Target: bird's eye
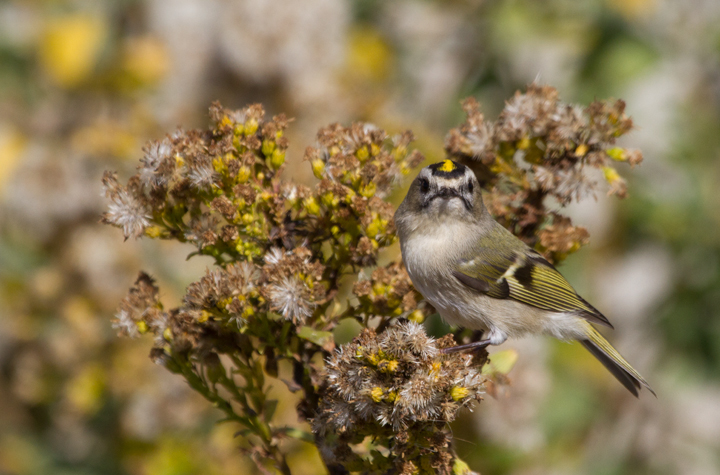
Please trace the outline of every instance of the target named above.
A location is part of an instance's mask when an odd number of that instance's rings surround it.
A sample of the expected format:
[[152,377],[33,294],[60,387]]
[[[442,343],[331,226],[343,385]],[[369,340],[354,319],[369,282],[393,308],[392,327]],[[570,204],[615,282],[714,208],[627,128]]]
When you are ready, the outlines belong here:
[[424,178],[420,178],[419,183],[420,189],[422,193],[425,193],[429,191],[430,185],[428,179]]
[[474,188],[474,186],[472,181],[471,180],[468,184],[468,190],[472,195]]

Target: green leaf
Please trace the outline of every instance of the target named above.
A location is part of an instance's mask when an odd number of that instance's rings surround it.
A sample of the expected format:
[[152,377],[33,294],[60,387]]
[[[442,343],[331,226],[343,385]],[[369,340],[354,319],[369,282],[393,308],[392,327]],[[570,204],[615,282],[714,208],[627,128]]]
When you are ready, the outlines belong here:
[[460,459],[456,457],[453,463],[452,472],[453,475],[466,475],[472,473],[467,463]]
[[284,319],[285,318],[281,315],[277,313],[273,312],[268,312],[267,315],[267,319],[270,321],[283,321]]
[[334,348],[334,338],[332,332],[317,330],[307,326],[304,326],[299,329],[297,333],[298,337],[306,340],[325,349],[325,350],[330,351]]
[[265,382],[265,376],[263,367],[261,361],[257,359],[254,366],[254,373],[257,383],[257,388],[261,390],[264,388]]
[[239,436],[246,437],[254,434],[254,431],[247,429],[243,429],[245,430],[238,431],[234,433],[233,437],[241,437]]
[[310,433],[296,428],[290,427],[283,427],[276,430],[280,432],[289,437],[295,438],[296,439],[305,441],[311,443],[315,442],[313,435]]
[[265,402],[264,409],[264,418],[266,422],[270,422],[277,408],[278,402],[278,400],[268,400]]
[[509,350],[505,350],[494,353],[489,357],[489,362],[482,368],[482,374],[489,375],[501,374],[506,375],[511,371],[518,359],[518,352],[510,348]]

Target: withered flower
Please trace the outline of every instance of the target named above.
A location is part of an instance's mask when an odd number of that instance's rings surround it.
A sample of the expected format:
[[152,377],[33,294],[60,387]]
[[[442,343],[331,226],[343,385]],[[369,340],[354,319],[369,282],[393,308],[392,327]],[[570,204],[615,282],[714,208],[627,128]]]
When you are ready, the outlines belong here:
[[168,160],[172,159],[172,146],[168,139],[161,141],[155,141],[148,143],[144,149],[145,155],[140,159],[139,174],[140,181],[147,191],[167,184],[168,178],[164,172],[168,167],[164,166]]
[[105,194],[110,200],[108,207],[108,211],[103,214],[103,222],[117,226],[122,228],[125,238],[132,237],[136,238],[142,235],[145,229],[149,226],[151,217],[148,209],[143,200],[138,198],[131,190],[123,188],[118,184],[116,175],[112,173],[106,173],[102,180],[105,187]]
[[459,410],[464,407],[472,408],[473,403],[481,399],[484,392],[485,377],[479,372],[487,353],[476,355],[464,353],[441,354],[439,349],[450,341],[437,342],[426,335],[423,327],[413,322],[405,322],[390,328],[378,335],[368,328],[351,343],[340,348],[328,359],[325,370],[326,384],[317,414],[313,421],[313,430],[325,440],[334,437],[335,450],[362,441],[364,437],[387,437],[393,440],[387,460],[399,470],[406,460],[421,460],[435,465],[449,474],[449,463],[453,458],[449,444],[448,423],[454,420]]
[[312,310],[316,305],[311,299],[310,291],[306,283],[302,281],[296,276],[284,277],[276,283],[270,285],[267,291],[271,304],[271,309],[279,312],[285,319],[302,324],[312,314]]

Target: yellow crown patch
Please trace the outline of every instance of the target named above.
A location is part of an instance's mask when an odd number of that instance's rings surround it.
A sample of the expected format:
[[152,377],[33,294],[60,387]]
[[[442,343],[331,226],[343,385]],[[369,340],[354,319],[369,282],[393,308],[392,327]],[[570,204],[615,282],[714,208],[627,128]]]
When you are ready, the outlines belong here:
[[451,172],[456,169],[454,162],[448,159],[446,159],[438,169],[439,171],[446,172]]

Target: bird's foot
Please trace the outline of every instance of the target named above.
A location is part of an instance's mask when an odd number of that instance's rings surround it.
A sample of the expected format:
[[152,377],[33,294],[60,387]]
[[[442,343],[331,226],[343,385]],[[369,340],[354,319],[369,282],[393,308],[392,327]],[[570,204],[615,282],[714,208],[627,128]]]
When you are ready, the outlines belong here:
[[470,350],[474,351],[478,351],[483,349],[492,344],[491,339],[485,339],[476,342],[445,348],[440,350],[441,354],[450,354]]

